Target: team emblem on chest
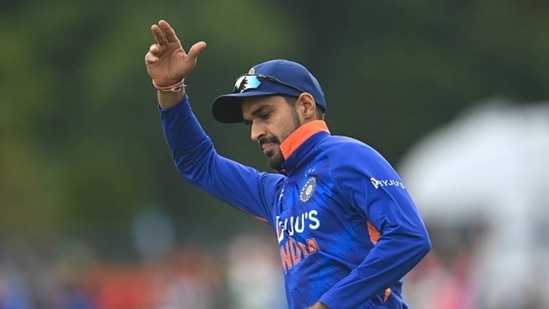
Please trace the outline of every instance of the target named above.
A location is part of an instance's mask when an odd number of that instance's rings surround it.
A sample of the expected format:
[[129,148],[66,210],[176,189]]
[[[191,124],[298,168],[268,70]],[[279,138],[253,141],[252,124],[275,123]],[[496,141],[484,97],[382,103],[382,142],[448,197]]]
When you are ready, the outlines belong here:
[[314,177],[310,177],[304,185],[301,190],[299,195],[299,199],[303,202],[307,202],[311,197],[316,187],[316,178]]

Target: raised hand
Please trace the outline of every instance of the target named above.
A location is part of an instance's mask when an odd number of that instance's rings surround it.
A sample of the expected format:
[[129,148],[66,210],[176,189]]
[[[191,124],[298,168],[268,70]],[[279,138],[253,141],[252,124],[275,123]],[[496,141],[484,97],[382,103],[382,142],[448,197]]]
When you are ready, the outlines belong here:
[[206,43],[202,41],[198,42],[191,46],[188,52],[185,51],[173,28],[164,20],[160,20],[158,23],[151,26],[151,30],[154,36],[156,43],[151,45],[148,52],[145,56],[145,61],[148,73],[156,86],[163,87],[175,84],[185,78],[194,68],[197,62],[197,57],[206,48]]

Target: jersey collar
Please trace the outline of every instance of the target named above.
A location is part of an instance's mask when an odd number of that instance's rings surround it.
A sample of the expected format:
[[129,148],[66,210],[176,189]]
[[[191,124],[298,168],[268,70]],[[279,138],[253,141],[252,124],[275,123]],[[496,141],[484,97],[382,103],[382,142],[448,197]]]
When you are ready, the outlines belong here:
[[292,153],[308,139],[313,135],[319,132],[325,132],[330,133],[330,132],[325,121],[321,120],[316,120],[309,122],[302,125],[293,132],[281,143],[280,147],[282,155],[286,159],[290,157]]

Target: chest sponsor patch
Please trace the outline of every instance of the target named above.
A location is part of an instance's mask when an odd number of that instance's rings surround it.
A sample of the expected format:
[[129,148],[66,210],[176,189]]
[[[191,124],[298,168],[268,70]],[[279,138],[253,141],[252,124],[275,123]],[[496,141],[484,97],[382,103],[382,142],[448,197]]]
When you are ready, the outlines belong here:
[[373,177],[371,177],[370,180],[375,189],[377,189],[381,187],[399,187],[403,189],[406,189],[403,183],[399,181],[390,179],[391,180],[379,180]]

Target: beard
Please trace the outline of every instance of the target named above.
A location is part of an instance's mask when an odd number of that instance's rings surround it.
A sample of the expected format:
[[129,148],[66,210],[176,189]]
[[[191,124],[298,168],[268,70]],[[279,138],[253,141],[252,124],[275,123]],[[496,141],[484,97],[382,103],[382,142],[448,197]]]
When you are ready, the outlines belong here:
[[273,144],[276,146],[271,150],[265,153],[265,155],[267,158],[267,162],[270,167],[275,170],[278,171],[282,169],[282,165],[284,161],[280,148],[280,141],[277,137],[271,136],[273,137],[264,137],[259,140],[259,145],[262,149],[262,145],[266,143]]
[[283,164],[285,160],[280,150],[280,147],[278,146],[276,151],[267,154],[267,162],[269,166],[273,169],[277,171],[281,171],[282,169],[282,164]]
[[[260,148],[263,143],[273,143],[277,145],[273,150],[266,153],[268,166],[277,171],[282,171],[282,166],[285,160],[283,156],[280,148],[281,140],[274,136],[269,137],[265,137],[259,140]],[[295,109],[294,108],[292,115],[293,128],[284,134],[283,138],[285,139],[298,128],[301,126],[301,122]]]

